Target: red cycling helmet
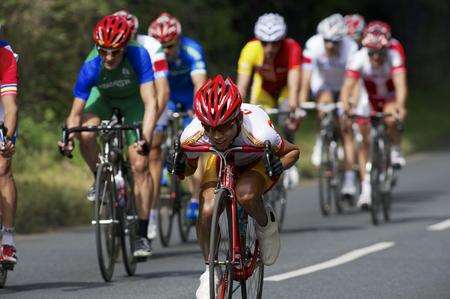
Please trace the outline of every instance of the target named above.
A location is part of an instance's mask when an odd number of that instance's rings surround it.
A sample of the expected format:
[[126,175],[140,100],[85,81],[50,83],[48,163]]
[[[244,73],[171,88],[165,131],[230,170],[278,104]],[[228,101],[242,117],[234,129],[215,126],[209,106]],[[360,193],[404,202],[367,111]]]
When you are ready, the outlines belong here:
[[129,12],[125,10],[120,10],[116,12],[112,15],[124,17],[127,21],[129,27],[130,27],[132,34],[135,34],[137,31],[139,27],[139,22],[137,17]]
[[202,124],[212,127],[216,127],[230,122],[236,119],[241,113],[241,109],[242,99],[237,87],[229,76],[225,81],[221,75],[217,75],[213,79],[209,79],[196,93],[194,101],[194,109],[196,117],[200,120]]
[[93,31],[93,38],[97,46],[108,49],[119,49],[125,47],[130,39],[131,35],[131,31],[129,27],[125,18],[120,16],[109,15],[102,18],[96,25]]
[[347,35],[354,39],[361,37],[362,34],[365,27],[365,21],[363,17],[361,15],[357,14],[354,14],[350,15],[346,15],[344,18],[345,23],[347,28]]
[[391,30],[389,25],[383,22],[379,21],[372,21],[365,28],[362,41],[362,45],[367,48],[378,50],[385,48],[389,46],[389,41],[391,37]]
[[148,34],[152,36],[162,43],[170,42],[176,40],[181,34],[181,25],[179,21],[174,17],[168,13],[162,13],[157,19],[152,22],[148,30]]

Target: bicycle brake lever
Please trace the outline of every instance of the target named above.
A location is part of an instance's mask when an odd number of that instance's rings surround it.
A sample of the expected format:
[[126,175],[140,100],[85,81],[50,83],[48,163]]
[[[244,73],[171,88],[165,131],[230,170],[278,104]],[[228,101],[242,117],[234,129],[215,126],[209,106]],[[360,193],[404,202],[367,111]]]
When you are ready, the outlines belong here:
[[[68,142],[67,126],[63,126],[62,129],[62,137],[61,141],[63,142],[64,146],[66,146]],[[72,154],[66,155],[65,155],[63,150],[60,146],[59,148],[60,154],[70,159],[74,158]]]
[[268,165],[268,173],[269,177],[272,177],[273,175],[273,170],[271,162],[271,156],[272,154],[271,145],[270,141],[266,140],[264,143],[264,158],[266,162],[265,164]]

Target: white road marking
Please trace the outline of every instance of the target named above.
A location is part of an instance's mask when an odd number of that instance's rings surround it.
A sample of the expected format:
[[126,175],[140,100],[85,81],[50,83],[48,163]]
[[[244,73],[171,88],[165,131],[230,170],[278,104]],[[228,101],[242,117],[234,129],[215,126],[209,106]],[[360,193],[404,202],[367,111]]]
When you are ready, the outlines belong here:
[[428,226],[427,230],[430,231],[440,231],[445,230],[450,228],[450,219],[448,219],[446,220],[441,222]]
[[347,253],[341,256],[321,263],[296,270],[276,275],[270,276],[264,279],[266,281],[281,281],[296,277],[305,275],[326,269],[336,267],[343,264],[353,261],[362,257],[366,255],[387,249],[394,246],[396,244],[393,242],[381,242],[370,246],[354,250]]

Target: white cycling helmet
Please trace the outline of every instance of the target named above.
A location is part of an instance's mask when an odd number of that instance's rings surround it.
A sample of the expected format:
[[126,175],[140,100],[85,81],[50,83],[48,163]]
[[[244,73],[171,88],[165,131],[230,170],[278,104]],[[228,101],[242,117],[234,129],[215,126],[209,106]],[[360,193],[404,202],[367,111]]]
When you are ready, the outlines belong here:
[[261,41],[266,42],[275,42],[283,39],[286,35],[287,27],[283,17],[281,15],[274,13],[268,13],[259,17],[255,25],[254,30],[255,37]]
[[334,14],[322,20],[318,25],[317,31],[323,38],[325,40],[329,40],[337,42],[342,40],[346,36],[347,32],[347,28],[343,16],[340,14]]

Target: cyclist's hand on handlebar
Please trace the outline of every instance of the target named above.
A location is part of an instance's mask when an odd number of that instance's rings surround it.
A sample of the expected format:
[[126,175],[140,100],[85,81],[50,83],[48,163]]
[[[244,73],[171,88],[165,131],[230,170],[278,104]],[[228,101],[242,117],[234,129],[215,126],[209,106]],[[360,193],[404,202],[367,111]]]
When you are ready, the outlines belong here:
[[266,172],[268,176],[272,179],[276,179],[283,173],[284,169],[284,168],[281,161],[279,157],[271,153],[269,157],[269,159],[263,159],[264,161]]
[[137,149],[138,154],[143,155],[148,155],[150,151],[151,147],[151,146],[147,141],[143,140],[138,140],[135,144],[135,146]]
[[15,152],[15,146],[11,139],[7,138],[5,138],[5,141],[0,144],[0,150],[1,156],[7,159],[11,158],[14,154]]
[[75,146],[73,140],[68,140],[67,143],[61,142],[63,141],[58,141],[58,146],[61,153],[63,155],[67,157],[71,157],[71,154]]
[[407,111],[405,107],[401,105],[400,104],[397,108],[397,111],[398,117],[400,121],[404,121],[405,118],[407,114]]
[[187,163],[187,154],[180,150],[173,150],[175,151],[170,151],[170,152],[167,158],[167,166],[169,173],[174,174],[182,178],[184,177],[186,169]]

